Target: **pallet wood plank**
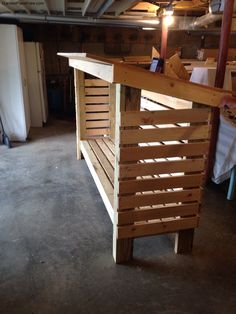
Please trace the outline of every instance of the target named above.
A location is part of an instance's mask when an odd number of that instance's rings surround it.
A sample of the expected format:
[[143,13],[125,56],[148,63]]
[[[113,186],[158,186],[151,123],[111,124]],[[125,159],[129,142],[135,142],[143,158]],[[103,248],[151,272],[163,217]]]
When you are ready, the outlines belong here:
[[160,234],[167,233],[171,233],[180,230],[188,229],[197,227],[199,222],[199,216],[195,216],[193,217],[174,219],[169,221],[165,221],[161,220],[160,222],[145,223],[141,224],[136,224],[124,226],[118,226],[118,230],[117,234],[119,239],[126,238],[126,237],[133,238]]
[[196,158],[192,159],[185,159],[181,160],[156,162],[128,164],[120,164],[120,178],[127,178],[139,176],[152,175],[171,173],[186,172],[192,172],[203,171],[205,167],[205,159],[201,158]]
[[85,108],[86,112],[108,112],[109,110],[109,105],[98,105],[94,104],[96,105],[86,105]]
[[121,181],[120,184],[120,195],[145,191],[162,190],[166,189],[179,188],[190,188],[197,187],[201,185],[203,180],[203,175],[201,174],[195,174],[193,175],[184,175],[168,177],[160,178],[143,179],[135,180]]
[[140,147],[122,147],[120,150],[120,162],[134,161],[146,159],[162,158],[175,157],[180,157],[187,156],[185,157],[199,156],[207,154],[209,146],[209,141],[205,141],[207,142],[193,143],[180,144],[166,145],[160,145]]
[[97,121],[86,121],[86,128],[99,128],[103,127],[108,128],[110,125],[109,120],[101,120]]
[[204,125],[200,126],[178,127],[150,129],[128,130],[121,130],[121,144],[132,144],[136,143],[157,142],[164,141],[185,140],[208,139],[209,137],[210,129],[208,125]]
[[172,191],[168,192],[154,193],[138,195],[120,196],[119,199],[119,203],[118,210],[133,208],[142,206],[146,206],[164,204],[182,202],[187,202],[200,201],[201,195],[201,189],[197,188],[193,189],[178,191]]
[[95,112],[97,113],[91,112],[92,113],[88,112],[90,113],[86,113],[85,118],[87,120],[104,120],[109,119],[109,112]]
[[109,93],[109,88],[105,88],[91,87],[86,87],[85,90],[85,95],[87,96],[94,95],[92,96],[97,95],[108,95]]
[[102,104],[106,103],[109,104],[109,96],[85,96],[85,103],[88,104]]
[[189,109],[167,110],[146,111],[136,112],[121,112],[121,126],[130,126],[147,125],[170,124],[182,123],[205,122],[209,120],[210,109],[206,108],[207,109]]
[[110,84],[106,81],[101,79],[85,79],[85,86],[88,87],[108,87],[109,85]]
[[196,202],[195,203],[183,204],[180,205],[176,204],[175,206],[169,205],[156,208],[151,207],[143,209],[135,209],[131,211],[120,211],[118,212],[119,220],[119,225],[124,225],[131,224],[135,222],[144,221],[163,218],[179,216],[188,216],[197,215],[199,212],[199,204],[200,203]]
[[86,132],[87,137],[92,136],[108,135],[109,135],[109,129],[107,128],[97,128],[95,129],[87,129]]

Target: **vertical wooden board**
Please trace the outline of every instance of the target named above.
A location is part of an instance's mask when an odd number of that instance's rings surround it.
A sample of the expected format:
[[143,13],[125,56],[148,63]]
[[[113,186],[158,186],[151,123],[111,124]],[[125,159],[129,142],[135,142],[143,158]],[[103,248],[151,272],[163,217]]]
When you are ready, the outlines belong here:
[[78,82],[76,88],[78,95],[78,107],[80,115],[80,135],[82,139],[86,138],[86,131],[85,112],[85,107],[86,109],[85,102],[85,87],[84,83],[85,79],[84,72],[78,70],[77,74]]
[[115,132],[116,114],[116,85],[114,84],[110,84],[109,94],[109,98],[110,114],[110,135],[111,139],[115,140]]
[[77,159],[81,160],[81,154],[80,141],[81,137],[80,126],[80,116],[79,99],[79,70],[74,69],[74,77],[75,95],[75,103],[76,121],[76,145],[77,155]]

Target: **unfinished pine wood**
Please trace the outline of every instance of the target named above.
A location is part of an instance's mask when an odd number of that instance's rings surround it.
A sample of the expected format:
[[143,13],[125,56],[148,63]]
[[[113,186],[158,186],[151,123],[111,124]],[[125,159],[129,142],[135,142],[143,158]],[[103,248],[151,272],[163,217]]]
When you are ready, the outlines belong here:
[[156,207],[146,207],[142,209],[137,209],[125,211],[120,211],[118,212],[119,220],[119,225],[125,225],[135,223],[135,222],[159,219],[171,217],[182,216],[193,216],[198,214],[199,212],[199,202],[194,202],[196,203],[181,204],[162,206],[158,208]]
[[81,144],[81,149],[84,157],[92,175],[94,180],[103,200],[109,215],[112,222],[114,221],[114,212],[113,208],[114,194],[114,189],[104,170],[101,165],[93,151],[87,141],[82,141]]
[[162,204],[166,204],[180,202],[191,202],[198,201],[199,203],[201,196],[201,189],[197,188],[192,189],[179,191],[175,191],[155,193],[135,195],[124,196],[120,196],[119,198],[119,202],[118,209],[120,210],[138,207],[143,206],[157,205]]
[[116,88],[115,84],[110,84],[110,89],[109,93],[110,99],[109,98],[110,112],[110,135],[111,139],[115,140],[115,132],[116,114]]
[[91,147],[98,160],[99,161],[101,166],[104,170],[111,183],[114,185],[114,169],[112,164],[96,141],[93,140],[89,141],[89,144]]
[[209,126],[207,125],[201,126],[178,127],[168,128],[150,129],[128,130],[121,130],[121,144],[130,144],[141,143],[153,142],[183,140],[209,139]]
[[92,136],[96,136],[107,135],[109,134],[109,129],[107,128],[98,128],[94,129],[87,129],[86,132],[87,138]]
[[139,176],[153,175],[162,174],[172,173],[185,172],[185,173],[192,172],[203,171],[205,168],[205,159],[201,158],[194,159],[189,159],[170,161],[142,163],[128,164],[120,164],[120,178],[129,178]]
[[85,96],[85,100],[86,104],[100,104],[109,103],[109,96],[99,96],[96,95],[92,96]]
[[109,117],[109,112],[88,112],[90,113],[86,113],[85,118],[87,120],[105,120],[107,119],[108,121]]
[[98,105],[93,105],[89,104],[91,105],[86,105],[85,109],[87,113],[88,112],[108,112],[109,110],[109,105],[100,105],[102,104]]
[[103,127],[105,128],[109,128],[110,126],[109,120],[100,120],[98,121],[86,121],[86,126],[87,130],[89,128],[99,128]]
[[[133,89],[124,86],[118,85],[116,87],[116,102],[115,106],[116,110],[115,129],[115,152],[116,156],[115,163],[115,175],[114,196],[115,194],[114,203],[114,209],[117,214],[119,207],[119,198],[118,196],[120,192],[119,172],[120,172],[118,160],[120,149],[120,117],[121,111],[129,111],[131,110],[136,111],[140,111],[140,106],[141,90]],[[119,223],[119,217],[116,213],[115,220],[116,222],[113,229],[113,255],[115,260],[121,262],[131,258],[133,253],[133,240],[128,237],[125,239],[120,239],[117,232]]]
[[100,79],[85,79],[85,86],[88,87],[96,87],[100,86],[101,87],[108,87],[109,83],[107,81]]
[[85,90],[85,94],[86,96],[97,95],[108,95],[109,93],[109,88],[105,88],[104,86],[104,88],[90,87],[86,87]]
[[201,185],[203,180],[203,175],[201,174],[196,174],[192,175],[184,175],[168,177],[159,178],[143,179],[135,180],[121,181],[120,184],[120,194],[124,195],[125,194],[147,191],[160,190],[178,188],[184,188],[197,187]]
[[121,163],[129,161],[136,161],[146,159],[162,158],[175,157],[181,157],[185,156],[188,157],[205,155],[208,153],[209,143],[207,140],[206,142],[194,143],[179,144],[165,145],[147,146],[141,147],[142,146],[136,147],[122,147],[120,150],[120,161]]
[[151,235],[155,235],[159,234],[176,232],[178,230],[183,230],[197,227],[199,222],[199,216],[195,216],[193,217],[181,218],[174,220],[167,221],[163,220],[163,219],[157,222],[150,222],[152,223],[145,222],[137,224],[130,225],[124,226],[119,226],[118,229],[118,238],[120,239],[141,237]]
[[202,109],[190,109],[168,110],[147,111],[135,112],[130,111],[121,113],[121,126],[126,126],[149,125],[172,124],[182,123],[205,122],[209,120],[210,109],[206,108]]

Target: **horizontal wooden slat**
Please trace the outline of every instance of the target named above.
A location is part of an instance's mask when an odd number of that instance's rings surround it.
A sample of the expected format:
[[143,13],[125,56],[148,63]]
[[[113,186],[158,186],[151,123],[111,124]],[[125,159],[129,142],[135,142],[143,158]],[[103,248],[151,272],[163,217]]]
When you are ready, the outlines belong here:
[[89,86],[93,87],[98,86],[105,86],[103,87],[109,86],[109,83],[106,81],[99,79],[85,79],[85,85],[86,87]]
[[95,104],[104,103],[109,103],[109,96],[85,96],[85,102],[86,104],[90,104],[95,103]]
[[178,127],[170,128],[144,129],[134,130],[120,130],[120,144],[127,144],[144,143],[149,142],[170,141],[179,140],[209,139],[209,125],[203,125],[201,126]]
[[169,124],[180,123],[184,123],[203,122],[207,121],[209,117],[210,110],[208,109],[193,109],[171,110],[165,110],[149,111],[133,112],[131,111],[121,112],[121,126],[129,126],[148,125]]
[[92,128],[105,127],[109,127],[110,125],[110,124],[109,120],[100,120],[98,121],[86,121],[86,128]]
[[140,176],[160,174],[170,173],[185,172],[190,172],[203,171],[205,167],[205,160],[203,159],[188,159],[184,160],[168,161],[158,162],[144,163],[120,165],[120,178],[126,178]]
[[158,222],[146,223],[123,226],[119,226],[117,229],[117,235],[118,239],[127,238],[134,238],[139,237],[159,234],[176,232],[176,231],[188,229],[195,228],[198,226],[199,218],[198,216],[193,216],[195,217],[182,218],[165,221],[162,220]]
[[183,144],[163,145],[153,146],[120,148],[120,162],[135,161],[146,159],[161,158],[176,157],[180,157],[184,156],[188,157],[195,156],[199,156],[207,154],[209,146],[209,142],[202,142],[200,143],[189,143]]
[[201,193],[201,189],[190,189],[188,190],[177,191],[163,192],[146,194],[138,195],[120,196],[119,199],[119,203],[118,208],[119,210],[144,206],[148,206],[161,204],[165,204],[179,202],[187,202],[200,201]]
[[101,113],[97,112],[95,113],[86,113],[85,118],[87,120],[102,120],[109,119],[109,112],[107,112]]
[[110,132],[111,131],[107,128],[99,128],[95,129],[86,129],[86,135],[89,136],[95,136],[104,135],[108,135]]
[[157,178],[145,179],[133,180],[123,181],[119,182],[119,194],[126,194],[147,191],[159,190],[175,188],[184,188],[197,187],[201,185],[202,183],[203,175],[201,174],[195,174],[193,175],[183,175],[171,177]]
[[103,152],[99,146],[96,142],[97,141],[89,141],[89,143],[92,149],[100,163],[100,164],[106,173],[109,179],[114,186],[114,169],[112,165]]
[[98,112],[109,111],[109,105],[86,105],[85,107],[85,111],[88,112]]
[[115,157],[113,153],[110,149],[106,144],[103,139],[97,139],[96,141],[97,143],[100,147],[103,152],[106,156],[107,158],[110,162],[113,167],[114,167],[115,163]]
[[144,221],[163,218],[178,216],[189,216],[198,214],[199,210],[199,203],[195,203],[183,204],[174,206],[168,205],[170,206],[165,206],[157,208],[138,209],[125,211],[121,211],[117,212],[118,218],[118,225],[130,224],[136,222],[140,221]]
[[101,87],[97,88],[95,87],[90,88],[86,87],[88,88],[85,88],[85,94],[86,96],[91,95],[109,95],[109,88],[99,88]]

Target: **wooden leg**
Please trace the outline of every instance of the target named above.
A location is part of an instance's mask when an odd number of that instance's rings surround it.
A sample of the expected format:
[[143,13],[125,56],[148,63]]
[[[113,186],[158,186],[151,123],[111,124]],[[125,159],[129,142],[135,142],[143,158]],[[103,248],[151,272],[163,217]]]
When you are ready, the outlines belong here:
[[175,253],[180,254],[189,253],[192,251],[194,234],[194,229],[185,229],[187,230],[182,230],[177,232],[176,234],[175,241]]
[[117,239],[114,231],[113,246],[113,255],[114,259],[117,264],[127,262],[131,260],[133,256],[133,240],[132,238],[122,239]]

